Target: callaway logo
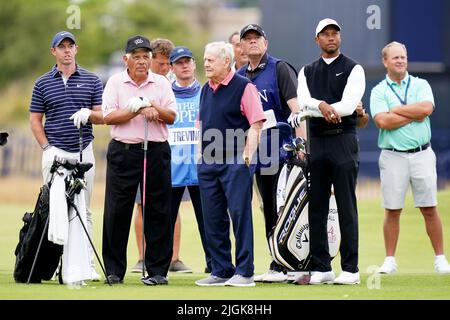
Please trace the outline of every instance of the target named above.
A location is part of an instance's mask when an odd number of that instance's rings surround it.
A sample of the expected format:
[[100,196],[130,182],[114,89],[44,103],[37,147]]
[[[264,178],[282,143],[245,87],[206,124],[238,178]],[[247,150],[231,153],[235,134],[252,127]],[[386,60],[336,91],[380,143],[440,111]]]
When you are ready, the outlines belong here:
[[336,77],[337,77],[343,74],[345,72],[340,72],[342,73],[336,73]]
[[303,244],[301,243],[308,243],[309,241],[307,234],[304,232],[309,229],[309,224],[304,224],[297,233],[296,236],[297,241],[296,242],[296,246],[298,249],[302,249]]
[[140,44],[144,42],[141,38],[139,38],[134,41],[134,42],[136,45]]

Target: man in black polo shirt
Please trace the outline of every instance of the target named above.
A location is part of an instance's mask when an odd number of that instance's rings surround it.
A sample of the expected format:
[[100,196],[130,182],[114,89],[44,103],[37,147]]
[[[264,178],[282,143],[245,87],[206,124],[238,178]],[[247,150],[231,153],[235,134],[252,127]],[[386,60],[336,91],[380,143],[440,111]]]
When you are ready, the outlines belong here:
[[[256,86],[265,112],[268,119],[273,119],[277,122],[287,123],[290,114],[299,111],[297,99],[297,78],[296,71],[287,63],[268,54],[267,50],[268,46],[267,36],[263,29],[257,24],[249,24],[242,29],[240,33],[242,50],[249,58],[249,62],[238,70],[238,74],[245,76]],[[257,185],[263,201],[263,209],[265,221],[266,238],[269,239],[269,234],[277,220],[276,191],[278,177],[282,167],[284,159],[280,157],[281,138],[276,128],[263,131],[262,135],[258,161],[255,174]],[[283,267],[272,261],[268,272],[255,277],[256,282],[282,282],[287,280],[287,275]],[[298,128],[297,136],[303,136]]]
[[[92,143],[93,139],[92,124],[103,124],[103,116],[101,110],[103,88],[101,80],[94,74],[78,66],[74,60],[78,49],[74,35],[66,31],[60,31],[54,37],[51,44],[51,53],[55,58],[56,64],[50,71],[43,75],[36,81],[33,91],[29,110],[30,114],[30,126],[35,138],[43,150],[42,159],[42,171],[45,184],[51,179],[50,169],[55,156],[79,160],[80,153],[79,136],[79,127],[82,129],[83,144],[82,149],[83,161],[93,163],[93,167],[86,173],[87,189],[85,193],[86,202],[88,230],[92,237],[92,213],[90,209],[90,202],[92,194],[95,170],[95,162]],[[91,251],[92,280],[99,280],[100,276],[94,270],[94,255]],[[42,122],[45,115],[45,127]]]
[[[335,20],[325,19],[320,21],[316,29],[315,40],[321,50],[321,58],[300,70],[299,77],[298,98],[302,109],[312,115],[309,122],[310,136],[310,162],[309,166],[311,182],[310,191],[309,218],[311,266],[312,273],[310,284],[334,283],[339,284],[360,284],[358,265],[358,228],[357,205],[355,190],[359,164],[359,147],[356,133],[357,117],[356,108],[364,93],[365,87],[365,77],[363,68],[352,60],[340,53],[341,38],[340,33],[341,28]],[[331,186],[333,186],[336,199],[342,240],[340,249],[342,273],[336,279],[331,267],[331,259],[328,251],[327,224]]]

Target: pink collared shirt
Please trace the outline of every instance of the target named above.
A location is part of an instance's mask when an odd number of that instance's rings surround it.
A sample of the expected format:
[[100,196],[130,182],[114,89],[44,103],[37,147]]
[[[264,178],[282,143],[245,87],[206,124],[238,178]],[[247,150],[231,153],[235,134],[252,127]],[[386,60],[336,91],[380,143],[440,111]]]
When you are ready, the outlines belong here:
[[[266,119],[261,102],[257,89],[255,85],[249,82],[244,90],[241,100],[241,110],[242,114],[246,117],[250,125],[251,125],[259,121],[265,121]],[[212,88],[215,93],[221,85],[228,85],[235,73],[232,69],[225,78],[218,84],[213,83],[210,79],[207,84]]]
[[[129,98],[136,97],[146,97],[163,108],[168,108],[176,111],[176,100],[170,82],[163,76],[149,72],[147,80],[139,86],[130,78],[127,71],[125,71],[111,76],[106,85],[103,94],[103,101],[102,106],[103,116],[105,117],[112,112],[121,109],[125,109]],[[125,123],[111,126],[111,137],[116,140],[126,143],[138,143],[143,142],[145,137],[144,126],[144,117],[139,115]],[[150,121],[148,124],[148,141],[163,142],[168,140],[168,130],[167,126],[164,122],[156,121]]]

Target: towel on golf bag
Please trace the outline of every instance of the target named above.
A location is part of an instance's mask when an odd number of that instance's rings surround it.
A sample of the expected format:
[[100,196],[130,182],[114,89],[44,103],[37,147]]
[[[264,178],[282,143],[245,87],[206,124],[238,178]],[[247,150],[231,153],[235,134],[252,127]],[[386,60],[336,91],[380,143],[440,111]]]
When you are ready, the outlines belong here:
[[74,204],[78,210],[80,218],[73,207],[67,205],[65,190],[65,179],[69,173],[64,168],[64,174],[56,174],[50,190],[50,223],[52,223],[52,236],[49,229],[49,239],[51,238],[64,241],[62,264],[62,275],[63,283],[68,284],[91,279],[91,267],[90,244],[80,219],[81,218],[85,227],[87,224],[85,197],[85,193],[81,192],[74,195]]
[[[269,246],[272,257],[276,262],[284,266],[289,270],[294,271],[307,271],[310,259],[309,246],[309,233],[308,208],[309,198],[307,192],[307,181],[300,166],[295,165],[289,166],[286,163],[286,172],[278,182],[277,191],[277,199],[282,202],[276,204],[280,209],[278,218],[269,238]],[[331,258],[335,257],[338,253],[341,239],[336,201],[333,194],[330,198],[328,220],[327,226],[329,251]]]
[[14,278],[16,282],[23,283],[27,282],[30,275],[31,269],[36,256],[38,246],[42,237],[42,242],[30,280],[31,283],[39,283],[43,280],[50,280],[55,272],[57,268],[63,249],[63,246],[55,244],[47,240],[46,235],[48,227],[49,205],[49,187],[46,183],[41,188],[33,213],[25,213],[22,219],[24,224],[19,233],[19,242],[16,247],[15,252],[16,258],[14,270]]

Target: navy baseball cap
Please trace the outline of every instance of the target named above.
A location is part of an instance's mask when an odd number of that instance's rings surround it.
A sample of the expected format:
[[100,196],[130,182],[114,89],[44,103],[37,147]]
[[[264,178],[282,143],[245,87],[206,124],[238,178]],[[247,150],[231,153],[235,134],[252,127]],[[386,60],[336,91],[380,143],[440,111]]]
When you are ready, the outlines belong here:
[[126,48],[125,49],[126,53],[130,53],[134,50],[141,48],[145,48],[149,50],[150,51],[152,51],[150,44],[150,40],[147,38],[143,36],[138,35],[132,37],[127,40]]
[[267,39],[267,37],[265,31],[259,25],[255,24],[248,24],[250,25],[246,25],[240,32],[240,39],[244,38],[245,34],[250,31],[253,31],[258,33],[266,39]]
[[179,46],[177,47],[175,47],[171,52],[169,58],[170,64],[172,64],[178,60],[183,57],[187,57],[193,59],[193,53],[187,47]]
[[52,44],[52,48],[56,47],[57,46],[65,39],[70,39],[75,45],[76,43],[75,36],[71,33],[67,31],[60,31],[53,37]]

